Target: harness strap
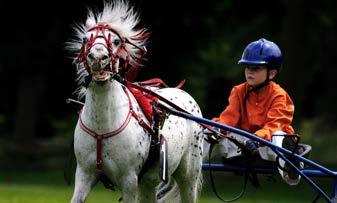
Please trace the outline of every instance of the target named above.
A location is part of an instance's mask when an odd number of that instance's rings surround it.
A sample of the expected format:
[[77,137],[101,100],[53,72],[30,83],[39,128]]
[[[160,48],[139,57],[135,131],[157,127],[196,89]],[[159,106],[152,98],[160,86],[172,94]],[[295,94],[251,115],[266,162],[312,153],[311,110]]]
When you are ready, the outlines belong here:
[[137,82],[137,84],[139,84],[141,86],[152,86],[160,88],[165,88],[169,86],[163,81],[159,78],[153,78],[145,81]]
[[96,163],[97,173],[100,174],[102,173],[103,166],[101,165],[103,165],[102,156],[102,136],[97,136],[96,139],[97,140],[96,145]]
[[153,96],[166,103],[177,110],[181,111],[185,113],[190,113],[188,112],[177,105],[170,101],[158,94],[153,91],[143,87],[134,83],[132,83],[126,80],[120,82],[124,82],[128,87],[132,87],[140,90],[152,96]]
[[107,177],[104,175],[103,170],[103,163],[102,154],[103,146],[102,141],[103,139],[111,137],[118,134],[124,130],[129,123],[131,119],[132,115],[138,122],[138,123],[152,135],[154,135],[154,132],[149,125],[146,124],[143,119],[140,118],[133,109],[131,99],[129,94],[126,88],[123,85],[123,89],[128,98],[129,110],[128,114],[125,120],[121,126],[117,129],[110,132],[100,134],[95,132],[85,125],[81,117],[81,113],[80,112],[79,120],[79,124],[82,130],[96,139],[96,163],[97,175],[98,177],[103,183],[107,188],[113,188],[111,183],[109,182]]
[[129,122],[130,122],[132,114],[134,116],[137,114],[133,113],[131,101],[130,97],[126,89],[123,89],[125,92],[128,98],[129,110],[128,114],[125,120],[121,126],[117,129],[110,132],[100,134],[95,132],[85,125],[80,115],[79,119],[80,121],[80,126],[84,131],[98,140],[100,139],[104,139],[115,135],[118,134],[125,129]]
[[144,120],[137,115],[133,110],[132,113],[133,117],[137,120],[140,126],[141,126],[146,130],[152,135],[156,134],[155,133],[151,127],[145,122],[144,121]]
[[123,86],[123,90],[124,90],[128,98],[130,106],[130,110],[129,113],[138,121],[139,125],[143,127],[146,130],[152,135],[154,135],[155,134],[151,127],[134,111],[131,103],[131,99],[129,94],[125,86]]
[[180,89],[185,83],[185,80],[183,80],[174,88],[176,88]]

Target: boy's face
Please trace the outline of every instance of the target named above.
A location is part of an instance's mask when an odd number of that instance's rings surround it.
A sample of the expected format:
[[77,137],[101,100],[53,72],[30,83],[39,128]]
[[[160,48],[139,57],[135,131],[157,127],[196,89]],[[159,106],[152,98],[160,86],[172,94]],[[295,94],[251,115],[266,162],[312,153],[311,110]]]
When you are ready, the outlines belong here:
[[245,74],[246,80],[248,84],[254,87],[259,85],[263,83],[266,79],[268,74],[267,73],[267,68],[263,66],[245,66]]

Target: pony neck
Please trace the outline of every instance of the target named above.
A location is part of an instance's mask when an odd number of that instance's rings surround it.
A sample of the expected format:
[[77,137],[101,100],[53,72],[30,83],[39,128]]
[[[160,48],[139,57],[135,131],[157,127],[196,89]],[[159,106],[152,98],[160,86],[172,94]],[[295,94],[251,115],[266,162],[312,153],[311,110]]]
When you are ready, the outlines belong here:
[[121,84],[114,80],[101,84],[91,83],[88,88],[86,94],[85,104],[82,113],[82,119],[86,125],[90,128],[94,128],[97,132],[104,132],[109,131],[118,126],[126,116],[128,114],[129,108],[127,96],[126,96]]

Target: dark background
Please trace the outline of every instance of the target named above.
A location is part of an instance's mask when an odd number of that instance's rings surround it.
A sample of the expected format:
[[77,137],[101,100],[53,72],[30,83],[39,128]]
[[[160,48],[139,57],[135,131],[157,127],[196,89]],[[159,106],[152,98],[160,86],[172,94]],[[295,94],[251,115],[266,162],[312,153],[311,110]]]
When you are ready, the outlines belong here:
[[[276,81],[288,91],[296,106],[295,110],[294,127],[309,141],[318,139],[330,143],[336,139],[337,87],[336,83],[337,69],[336,65],[337,53],[337,2],[332,0],[312,1],[296,0],[258,1],[223,0],[195,1],[170,0],[171,1],[140,0],[131,2],[141,14],[141,26],[147,27],[151,32],[145,64],[145,68],[140,71],[138,81],[160,76],[170,86],[177,85],[182,78],[187,80],[184,89],[188,91],[200,105],[206,119],[216,116],[226,107],[228,94],[233,85],[244,81],[243,70],[237,63],[246,45],[251,42],[263,37],[277,43],[282,50],[285,60],[282,71]],[[76,107],[67,105],[64,99],[71,97],[76,85],[74,81],[75,67],[72,63],[71,55],[65,49],[65,42],[71,40],[73,23],[85,22],[87,7],[101,10],[104,1],[26,1],[22,2],[5,0],[0,3],[1,26],[0,65],[0,159],[9,159],[8,157],[20,157],[25,154],[20,160],[39,160],[42,148],[44,143],[62,143],[58,138],[70,139],[76,123]]]

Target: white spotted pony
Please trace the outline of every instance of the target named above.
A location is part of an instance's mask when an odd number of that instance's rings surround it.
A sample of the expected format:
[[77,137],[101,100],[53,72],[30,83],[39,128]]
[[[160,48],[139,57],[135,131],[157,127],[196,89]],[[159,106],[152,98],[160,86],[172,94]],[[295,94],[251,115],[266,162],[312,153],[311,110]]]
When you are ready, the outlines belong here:
[[[123,77],[122,72],[138,66],[145,50],[145,42],[147,38],[146,29],[136,29],[139,20],[138,16],[126,2],[120,0],[110,3],[105,3],[103,11],[99,13],[89,12],[85,24],[80,24],[75,29],[77,38],[68,43],[68,48],[76,54],[75,60],[78,70],[79,83],[84,83],[87,77],[92,78],[87,84],[86,88],[82,87],[79,91],[79,96],[85,96],[85,103],[80,113],[74,136],[74,147],[77,164],[75,179],[75,187],[72,199],[73,203],[84,202],[92,187],[98,180],[97,174],[104,174],[122,193],[123,202],[131,203],[138,202],[157,202],[156,193],[161,180],[159,176],[159,165],[158,161],[149,167],[140,179],[139,175],[149,155],[150,143],[150,135],[147,129],[142,128],[141,121],[149,124],[134,97],[126,87],[115,79],[116,74]],[[170,179],[174,179],[178,186],[182,202],[196,202],[197,194],[200,189],[203,138],[202,127],[198,124],[169,114],[160,132],[166,138],[168,153],[168,175]],[[199,107],[192,97],[182,90],[174,88],[155,89],[156,93],[196,116],[202,117]]]

